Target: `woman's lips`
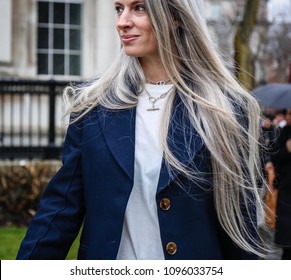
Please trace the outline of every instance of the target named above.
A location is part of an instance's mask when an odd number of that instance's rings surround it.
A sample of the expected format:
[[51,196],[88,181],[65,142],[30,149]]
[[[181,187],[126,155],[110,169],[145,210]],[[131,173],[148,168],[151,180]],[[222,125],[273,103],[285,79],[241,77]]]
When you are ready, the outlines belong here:
[[125,43],[129,43],[135,40],[140,36],[136,35],[122,35],[121,38],[122,42]]

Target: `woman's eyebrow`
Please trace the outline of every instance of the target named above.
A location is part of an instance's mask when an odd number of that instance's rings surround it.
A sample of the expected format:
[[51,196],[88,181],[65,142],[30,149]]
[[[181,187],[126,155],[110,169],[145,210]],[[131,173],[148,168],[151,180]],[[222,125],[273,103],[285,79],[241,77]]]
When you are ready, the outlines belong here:
[[[144,1],[138,0],[134,1],[133,1],[129,4],[134,5],[140,3],[144,3]],[[117,1],[116,0],[114,4],[117,5],[123,5],[123,4]]]

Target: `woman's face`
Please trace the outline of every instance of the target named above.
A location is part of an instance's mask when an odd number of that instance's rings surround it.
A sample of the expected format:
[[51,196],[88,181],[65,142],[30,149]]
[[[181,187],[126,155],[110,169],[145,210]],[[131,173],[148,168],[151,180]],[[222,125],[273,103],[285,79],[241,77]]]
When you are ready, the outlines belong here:
[[116,0],[115,3],[115,9],[117,14],[116,27],[125,51],[128,56],[132,56],[144,59],[151,59],[159,57],[158,50],[157,41],[152,29],[147,12],[146,13],[145,8],[144,1],[128,0]]

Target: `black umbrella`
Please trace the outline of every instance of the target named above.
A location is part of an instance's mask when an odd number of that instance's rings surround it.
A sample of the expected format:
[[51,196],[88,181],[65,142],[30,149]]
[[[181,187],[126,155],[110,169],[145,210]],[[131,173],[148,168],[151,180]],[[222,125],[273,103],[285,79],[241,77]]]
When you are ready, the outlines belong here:
[[252,94],[261,105],[265,107],[282,109],[286,108],[291,108],[291,84],[285,83],[270,83],[272,84],[267,84],[259,87],[253,90]]

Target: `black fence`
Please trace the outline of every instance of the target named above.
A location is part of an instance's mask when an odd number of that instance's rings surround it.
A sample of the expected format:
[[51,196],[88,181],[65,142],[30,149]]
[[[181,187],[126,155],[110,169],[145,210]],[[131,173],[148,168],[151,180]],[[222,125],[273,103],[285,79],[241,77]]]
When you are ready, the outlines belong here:
[[21,81],[0,80],[0,159],[56,159],[60,158],[65,131],[62,119],[61,94],[64,88],[70,82],[64,81]]

